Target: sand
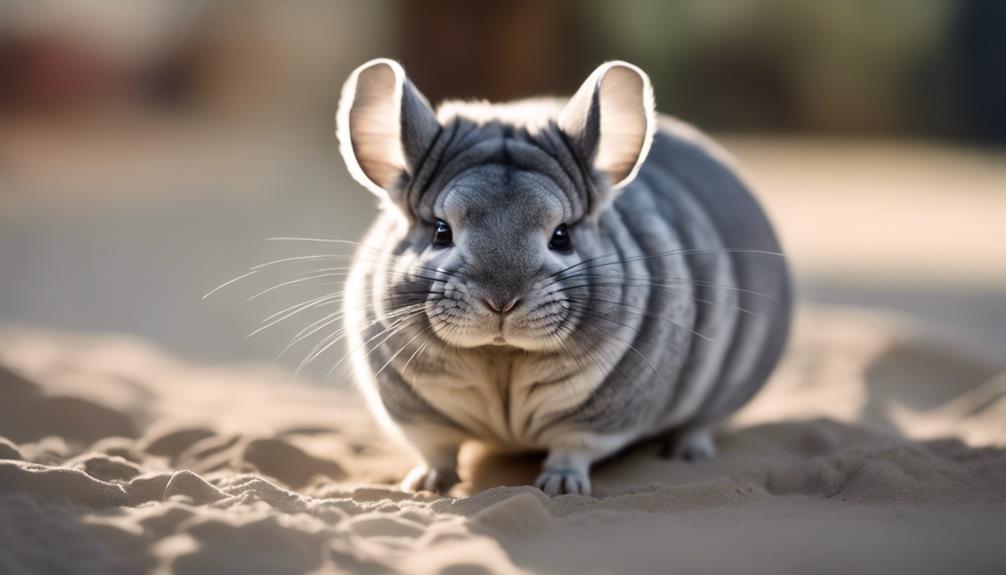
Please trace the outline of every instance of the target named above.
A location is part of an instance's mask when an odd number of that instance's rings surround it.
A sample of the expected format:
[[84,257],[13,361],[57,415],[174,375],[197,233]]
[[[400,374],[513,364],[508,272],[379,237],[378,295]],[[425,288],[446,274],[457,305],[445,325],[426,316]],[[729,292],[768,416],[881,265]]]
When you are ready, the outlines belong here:
[[125,337],[86,337],[19,328],[0,332],[0,531],[0,573],[522,573],[845,573],[849,572],[1004,573],[1006,565],[1006,358],[899,317],[842,308],[802,310],[792,349],[768,388],[719,434],[720,458],[694,464],[660,459],[657,445],[640,445],[595,470],[596,497],[564,496],[551,499],[525,484],[535,476],[537,458],[493,456],[472,445],[463,452],[462,483],[449,497],[401,493],[393,485],[410,466],[404,451],[382,437],[351,390],[306,385],[273,366],[192,366]]

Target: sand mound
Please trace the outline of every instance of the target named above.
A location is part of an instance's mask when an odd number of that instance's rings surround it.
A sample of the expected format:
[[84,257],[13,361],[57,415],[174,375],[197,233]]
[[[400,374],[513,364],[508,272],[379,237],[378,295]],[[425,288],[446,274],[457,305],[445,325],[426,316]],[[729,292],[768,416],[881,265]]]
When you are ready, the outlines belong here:
[[463,453],[462,483],[452,497],[402,493],[391,487],[410,466],[402,450],[382,439],[352,392],[304,386],[281,372],[265,367],[211,368],[180,364],[134,341],[118,338],[83,338],[19,330],[0,337],[0,573],[323,573],[705,572],[1003,572],[1006,561],[1006,360],[927,333],[903,320],[846,310],[810,310],[803,314],[791,354],[765,393],[735,418],[719,438],[721,457],[709,462],[687,463],[658,458],[658,445],[641,445],[595,469],[596,497],[565,496],[551,499],[529,486],[540,458],[494,455],[473,445]]

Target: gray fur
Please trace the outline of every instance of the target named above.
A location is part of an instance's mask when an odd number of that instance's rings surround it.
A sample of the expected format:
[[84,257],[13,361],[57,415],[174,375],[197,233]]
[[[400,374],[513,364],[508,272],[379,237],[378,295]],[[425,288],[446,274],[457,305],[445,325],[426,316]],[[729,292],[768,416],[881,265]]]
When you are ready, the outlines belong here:
[[[338,116],[342,151],[354,176],[383,200],[385,207],[359,251],[347,289],[346,321],[357,380],[380,420],[414,449],[420,463],[405,486],[450,488],[459,443],[471,437],[511,450],[549,450],[538,485],[550,493],[589,493],[589,465],[639,439],[670,433],[690,439],[671,452],[695,457],[714,452],[707,430],[746,402],[761,387],[782,353],[789,328],[792,300],[787,267],[770,224],[727,156],[692,128],[668,117],[655,118],[647,76],[627,63],[608,63],[592,76],[570,102],[533,101],[504,105],[446,103],[435,116],[395,62],[380,60],[362,66],[346,85]],[[367,124],[351,125],[355,100],[390,101],[388,110],[402,124],[385,157],[358,158],[353,134],[367,134]],[[399,101],[374,94],[357,95],[359,78],[383,66],[398,78]],[[549,238],[558,225],[568,224],[574,245],[570,254],[548,249]],[[376,182],[363,166],[397,165],[400,173],[394,184]],[[455,246],[433,246],[436,219],[450,223]],[[515,306],[506,316],[488,307]]]

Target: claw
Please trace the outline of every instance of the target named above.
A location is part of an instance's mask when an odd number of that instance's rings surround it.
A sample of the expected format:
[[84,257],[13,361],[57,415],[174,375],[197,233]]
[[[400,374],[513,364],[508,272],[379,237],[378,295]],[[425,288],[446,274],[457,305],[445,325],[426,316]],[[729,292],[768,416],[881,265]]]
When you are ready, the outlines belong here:
[[573,468],[556,468],[552,469],[545,469],[536,480],[535,485],[544,492],[551,496],[566,494],[575,494],[589,496],[591,491],[591,486],[589,478],[586,472]]

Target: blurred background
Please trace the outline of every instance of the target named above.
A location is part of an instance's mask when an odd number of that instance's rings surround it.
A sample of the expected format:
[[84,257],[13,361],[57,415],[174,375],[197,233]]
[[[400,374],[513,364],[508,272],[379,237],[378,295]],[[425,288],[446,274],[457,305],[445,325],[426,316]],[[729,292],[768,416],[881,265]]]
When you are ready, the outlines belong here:
[[[210,289],[260,263],[284,257],[348,253],[347,249],[305,242],[262,241],[272,236],[359,239],[375,212],[374,200],[348,177],[337,151],[332,120],[341,84],[354,67],[375,56],[402,60],[413,81],[435,103],[445,97],[504,100],[540,94],[570,94],[602,60],[619,58],[641,65],[653,78],[659,109],[707,129],[741,160],[773,216],[792,259],[803,301],[852,304],[899,310],[1006,350],[1006,96],[1006,2],[995,0],[738,0],[530,0],[488,1],[294,0],[0,0],[0,324],[141,335],[187,358],[207,361],[272,360],[291,338],[322,315],[311,308],[246,339],[269,315],[338,287],[338,277],[286,286],[247,300],[258,292],[321,267],[315,259],[280,263],[202,299]],[[314,342],[282,360],[296,366]]]

